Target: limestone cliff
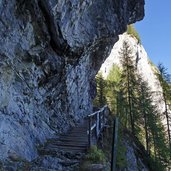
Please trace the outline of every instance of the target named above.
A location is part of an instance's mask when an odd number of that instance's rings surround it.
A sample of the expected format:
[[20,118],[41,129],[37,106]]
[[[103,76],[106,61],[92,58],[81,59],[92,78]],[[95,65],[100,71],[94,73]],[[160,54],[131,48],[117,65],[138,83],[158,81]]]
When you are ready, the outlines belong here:
[[94,78],[97,72],[104,60],[109,54],[113,45],[118,39],[118,35],[126,30],[127,24],[135,22],[142,19],[144,15],[144,0],[53,0],[0,0],[0,83],[0,159],[3,160],[16,155],[28,160],[34,159],[37,155],[37,151],[36,146],[42,143],[48,138],[65,131],[77,121],[92,111],[92,100],[94,97]]

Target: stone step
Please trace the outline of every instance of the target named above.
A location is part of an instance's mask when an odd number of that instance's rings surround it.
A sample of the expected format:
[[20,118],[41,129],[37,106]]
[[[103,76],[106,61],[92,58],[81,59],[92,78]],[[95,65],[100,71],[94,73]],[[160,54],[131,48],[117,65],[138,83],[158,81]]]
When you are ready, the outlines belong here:
[[76,131],[72,131],[68,133],[72,134],[76,134],[83,135],[87,135],[87,131],[83,131],[85,132],[78,130]]
[[88,143],[87,126],[88,126],[87,123],[84,123],[74,128],[67,133],[63,134],[56,138],[49,139],[41,149],[39,149],[39,154],[42,155],[48,155],[57,156],[61,154],[63,154],[66,158],[70,159],[69,158],[73,160],[70,161],[65,161],[64,163],[69,166],[75,164],[79,162],[75,160],[74,159],[82,158],[78,156],[81,156],[86,153],[88,147]]
[[74,139],[73,141],[73,138],[66,137],[62,137],[64,138],[56,139],[54,140],[46,143],[46,146],[48,144],[61,143],[62,144],[67,142],[78,143],[86,143],[87,144],[88,142],[88,138],[85,139],[85,138]]
[[69,166],[77,164],[81,163],[80,162],[80,160],[71,160],[73,161],[69,160],[71,161],[64,161],[58,162],[64,166]]
[[60,144],[62,145],[58,145],[48,144],[50,145],[46,146],[46,149],[55,149],[59,150],[64,149],[69,149],[67,150],[72,149],[70,150],[74,149],[79,150],[84,150],[88,147],[84,145],[66,145]]
[[65,139],[76,140],[80,139],[81,140],[86,140],[84,141],[88,140],[88,136],[80,136],[74,135],[71,135],[67,136],[61,136],[59,139],[59,140],[62,139],[60,140]]
[[75,144],[71,143],[66,143],[62,144],[56,143],[52,143],[54,144],[51,144],[45,147],[48,148],[49,146],[53,146],[58,148],[59,147],[71,147],[69,148],[76,147],[82,147],[80,148],[84,147],[82,148],[87,148],[88,144],[86,143],[80,143],[76,144],[75,142]]
[[49,147],[51,148],[44,149],[40,149],[39,151],[39,155],[50,155],[55,156],[60,152],[62,151],[66,153],[76,154],[81,153],[85,153],[87,150],[84,148],[63,148],[65,147],[59,148],[54,147],[56,148]]
[[75,142],[74,140],[74,142],[70,141],[64,141],[66,142],[62,141],[55,141],[57,142],[53,142],[50,144],[57,145],[69,145],[73,146],[74,144],[74,146],[78,145],[82,145],[87,146],[88,144],[88,142],[83,141],[79,141]]

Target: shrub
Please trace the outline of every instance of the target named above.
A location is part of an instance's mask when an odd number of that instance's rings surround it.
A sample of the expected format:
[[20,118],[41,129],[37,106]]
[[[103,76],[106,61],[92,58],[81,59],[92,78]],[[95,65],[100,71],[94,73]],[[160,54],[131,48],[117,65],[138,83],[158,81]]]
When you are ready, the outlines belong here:
[[92,163],[96,164],[99,163],[105,163],[106,162],[105,155],[102,150],[98,149],[97,146],[95,146],[95,145],[91,147],[87,155],[86,154],[86,159]]
[[133,25],[128,25],[127,28],[127,33],[131,35],[137,39],[139,44],[140,42],[141,44],[141,40],[140,37],[138,33],[134,27]]

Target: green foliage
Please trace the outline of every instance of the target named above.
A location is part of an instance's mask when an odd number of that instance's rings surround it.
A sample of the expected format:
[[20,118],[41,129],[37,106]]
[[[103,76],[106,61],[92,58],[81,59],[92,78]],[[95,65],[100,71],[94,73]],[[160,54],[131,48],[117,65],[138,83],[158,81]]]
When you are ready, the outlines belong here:
[[171,85],[170,87],[171,81],[171,76],[169,73],[168,75],[167,69],[163,66],[164,65],[160,63],[158,66],[158,71],[160,71],[156,73],[157,76],[159,80],[163,90],[162,94],[163,96],[163,101],[165,105],[165,110],[162,117],[164,116],[166,120],[167,134],[167,140],[170,151],[170,159],[171,157],[171,122],[170,117],[171,119],[171,115],[169,111],[170,108],[169,107],[171,104]]
[[117,150],[118,150],[117,157],[117,159],[116,164],[118,168],[122,169],[126,168],[127,164],[126,151],[126,147],[121,144],[121,146],[120,144]]
[[171,86],[170,88],[171,81],[171,76],[169,73],[168,75],[167,69],[163,66],[164,65],[160,63],[158,66],[158,68],[159,72],[156,74],[158,78],[163,89],[163,93],[165,94],[163,94],[166,98],[166,100],[171,100]]
[[114,63],[110,71],[108,77],[107,75],[107,80],[110,81],[115,82],[113,83],[118,84],[120,80],[121,74],[121,69],[115,64]]
[[103,107],[106,103],[106,96],[105,98],[106,90],[106,82],[103,77],[102,74],[103,73],[98,73],[96,76],[97,93],[96,98],[94,100],[94,102],[93,102],[96,107]]
[[121,128],[120,127],[118,137],[117,152],[117,159],[116,164],[118,168],[122,169],[126,168],[127,164],[126,154],[127,150],[125,145],[122,143],[124,142],[123,139],[123,132]]
[[138,99],[139,111],[139,118],[143,118],[138,122],[140,123],[137,123],[139,127],[144,128],[144,133],[143,137],[145,140],[145,145],[147,153],[152,160],[156,161],[156,164],[160,167],[161,171],[163,167],[165,169],[168,164],[169,158],[169,149],[167,145],[165,133],[165,130],[161,122],[161,119],[158,113],[157,108],[158,107],[153,104],[152,95],[152,94],[149,87],[147,82],[143,81],[141,77],[139,77],[138,82],[139,83],[138,90],[137,94],[138,92],[139,101]]
[[148,58],[148,63],[149,63],[154,73],[157,73],[158,71],[158,69],[154,63],[149,59]]
[[[139,126],[141,130],[137,133],[140,134],[141,134],[142,131],[144,133],[144,137],[143,138],[145,139],[144,143],[148,154],[150,154],[150,144],[149,140],[150,134],[149,136],[150,132],[149,125],[151,124],[150,121],[150,116],[151,118],[154,114],[155,116],[155,107],[151,104],[153,104],[152,97],[152,93],[151,93],[149,88],[147,82],[143,81],[141,77],[139,75],[138,82],[138,87],[137,91],[138,99],[138,106],[140,107],[138,111],[137,112],[138,117],[140,118],[137,123],[137,126]],[[141,129],[144,128],[144,131]]]
[[135,123],[137,119],[136,110],[137,109],[136,102],[136,91],[137,83],[136,78],[137,76],[135,64],[133,60],[132,51],[132,50],[127,41],[124,41],[123,43],[123,47],[120,52],[121,61],[122,67],[122,72],[120,82],[120,92],[119,90],[120,95],[120,99],[122,99],[122,103],[120,104],[123,106],[118,106],[119,108],[123,108],[124,106],[124,110],[121,111],[125,113],[118,113],[122,118],[126,117],[126,123],[123,123],[125,126],[130,127],[133,134],[135,133]]
[[107,102],[112,113],[117,113],[117,93],[119,89],[119,84],[121,75],[121,71],[120,69],[117,65],[113,65],[111,70],[110,71],[106,81],[107,84],[106,89],[106,96]]
[[151,158],[154,154],[154,159],[158,165],[160,165],[161,168],[166,168],[167,164],[168,166],[169,156],[169,149],[166,142],[165,130],[161,122],[159,115],[158,116],[157,111],[151,111],[154,113],[149,114],[148,119],[149,138],[150,148],[152,154]]
[[88,154],[86,155],[86,159],[92,163],[94,164],[101,163],[105,163],[106,162],[105,155],[102,150],[97,148],[97,146],[93,145],[95,146],[92,146],[89,150]]
[[138,33],[134,27],[133,25],[128,25],[127,28],[127,33],[131,35],[137,39],[139,44],[140,42],[141,44],[141,40],[140,37]]

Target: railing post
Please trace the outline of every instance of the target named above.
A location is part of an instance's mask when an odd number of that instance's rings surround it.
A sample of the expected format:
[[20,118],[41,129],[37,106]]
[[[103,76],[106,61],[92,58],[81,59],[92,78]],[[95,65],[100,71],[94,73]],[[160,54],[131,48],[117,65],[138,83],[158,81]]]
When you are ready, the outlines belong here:
[[[93,143],[95,142],[92,142],[92,138],[95,138],[96,137],[96,141],[98,139],[100,132],[103,128],[105,124],[105,112],[107,111],[105,111],[107,107],[105,105],[102,109],[101,107],[101,110],[98,111],[88,115],[88,128],[87,132],[88,138],[89,148],[92,144]],[[94,136],[95,134],[95,137]]]
[[103,111],[102,115],[103,113],[103,127],[105,124],[105,111]]
[[112,156],[111,167],[111,171],[116,171],[116,163],[117,149],[118,135],[118,129],[119,121],[117,117],[114,119],[113,130],[113,135],[112,150]]
[[102,128],[101,122],[102,124],[101,120],[103,119],[101,117],[102,113],[99,113],[99,128],[100,132]]
[[99,111],[96,116],[96,136],[98,139],[99,131]]
[[91,147],[91,117],[88,118],[89,126],[89,130],[88,139],[89,147]]

